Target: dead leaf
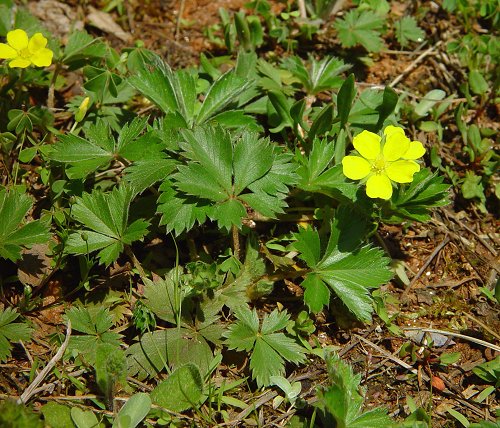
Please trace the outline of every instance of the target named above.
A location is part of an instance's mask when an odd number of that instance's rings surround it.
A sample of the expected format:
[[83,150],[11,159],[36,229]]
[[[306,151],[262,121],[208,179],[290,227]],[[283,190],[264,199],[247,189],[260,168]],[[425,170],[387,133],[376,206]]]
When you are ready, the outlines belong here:
[[111,15],[105,12],[100,11],[90,6],[90,13],[86,16],[90,24],[105,32],[113,35],[125,42],[130,42],[132,38],[131,34],[125,31],[116,23]]
[[18,264],[18,278],[24,285],[28,285],[36,288],[41,285],[42,282],[52,271],[51,263],[52,259],[47,255],[50,252],[48,244],[35,244],[29,249],[24,249],[22,252],[22,257]]

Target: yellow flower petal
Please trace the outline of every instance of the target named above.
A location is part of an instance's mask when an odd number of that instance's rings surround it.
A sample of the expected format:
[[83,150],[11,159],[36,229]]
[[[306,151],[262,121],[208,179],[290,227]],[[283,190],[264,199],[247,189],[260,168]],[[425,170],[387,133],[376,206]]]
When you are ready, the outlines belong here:
[[9,62],[9,67],[12,68],[26,68],[30,66],[32,61],[18,57],[14,59]]
[[18,55],[17,51],[10,46],[6,44],[2,43],[0,43],[0,59],[10,59],[14,58]]
[[403,128],[391,125],[388,125],[384,130],[384,135],[387,136],[391,135],[395,133],[399,133],[404,135],[404,131]]
[[35,53],[31,56],[31,60],[35,66],[42,67],[46,67],[51,65],[53,56],[53,52],[49,49],[45,48],[42,48],[42,49]]
[[393,181],[400,183],[409,183],[413,181],[413,175],[420,170],[420,166],[414,161],[410,160],[399,160],[392,163],[386,167],[385,171],[388,177]]
[[20,51],[28,47],[28,37],[27,33],[23,30],[19,29],[17,29],[7,33],[7,41],[9,45],[13,48],[18,51]]
[[381,137],[371,132],[364,130],[353,138],[353,143],[354,147],[358,152],[362,156],[367,159],[372,160],[376,159],[380,153],[380,145]]
[[34,54],[41,50],[45,48],[47,44],[47,39],[41,34],[43,33],[35,33],[30,39],[28,44],[28,48],[31,53]]
[[419,158],[423,156],[424,155],[426,150],[420,141],[411,141],[410,144],[409,148],[406,153],[402,156],[405,159],[409,159],[414,160]]
[[358,180],[366,177],[370,172],[371,166],[369,162],[363,158],[356,156],[345,156],[342,160],[343,172],[346,177],[354,180]]
[[366,192],[368,197],[373,198],[379,198],[387,200],[391,198],[393,191],[391,183],[389,179],[386,175],[378,175],[374,174],[367,180],[366,187]]
[[395,161],[399,159],[408,151],[410,144],[410,140],[406,137],[404,133],[394,131],[387,133],[385,143],[383,149],[383,155],[386,161]]

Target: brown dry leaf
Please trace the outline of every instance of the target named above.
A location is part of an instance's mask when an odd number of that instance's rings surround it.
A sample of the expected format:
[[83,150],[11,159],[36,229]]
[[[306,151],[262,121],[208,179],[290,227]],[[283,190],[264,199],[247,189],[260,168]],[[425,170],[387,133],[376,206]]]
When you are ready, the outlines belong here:
[[446,387],[442,379],[437,376],[432,376],[431,383],[432,387],[437,390],[440,391],[444,391],[444,390]]
[[90,24],[107,33],[115,36],[121,40],[125,42],[130,42],[132,39],[132,35],[124,30],[114,21],[112,16],[105,12],[100,11],[90,6],[90,13],[86,16]]
[[32,14],[42,21],[44,26],[51,32],[51,34],[59,37],[64,38],[73,30],[83,30],[83,22],[77,19],[77,12],[68,5],[66,3],[55,0],[41,0],[37,1],[32,1],[28,4],[28,8],[31,14]]
[[22,257],[18,264],[18,277],[22,284],[34,287],[38,287],[47,276],[52,272],[51,263],[51,258],[46,254],[49,254],[49,247],[47,243],[43,244],[35,244],[29,249],[24,249],[22,252]]

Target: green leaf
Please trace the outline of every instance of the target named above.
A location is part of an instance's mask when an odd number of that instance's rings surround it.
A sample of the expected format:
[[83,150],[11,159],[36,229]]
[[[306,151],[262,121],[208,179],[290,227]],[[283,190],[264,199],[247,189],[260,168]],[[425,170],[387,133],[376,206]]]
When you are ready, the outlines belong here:
[[305,361],[304,349],[293,340],[278,331],[286,328],[289,318],[287,311],[280,312],[275,309],[270,315],[265,313],[260,330],[258,316],[256,310],[251,311],[246,305],[235,309],[236,322],[232,323],[225,334],[227,347],[241,351],[251,352],[250,365],[252,372],[252,378],[256,380],[258,387],[271,385],[270,376],[282,376],[285,372],[285,360],[297,364]]
[[143,220],[138,220],[128,226],[129,209],[133,194],[130,188],[122,185],[118,188],[114,188],[110,193],[104,193],[99,190],[95,190],[90,194],[84,193],[82,198],[77,198],[77,202],[72,208],[72,216],[86,228],[80,231],[71,233],[67,242],[66,251],[72,254],[85,254],[99,250],[98,256],[102,264],[108,265],[118,258],[119,254],[123,251],[125,245],[129,245],[134,241],[142,239],[147,232],[148,222]]
[[49,238],[49,231],[47,227],[38,220],[23,224],[23,220],[30,210],[32,206],[32,202],[29,196],[15,189],[8,191],[5,189],[0,189],[0,228],[0,257],[10,260],[14,262],[21,257],[21,251],[22,247],[29,247],[34,244],[47,242]]
[[437,89],[428,92],[416,106],[414,110],[416,114],[420,117],[426,116],[437,103],[442,100],[446,97],[446,93],[443,90]]
[[73,422],[77,428],[97,428],[101,426],[95,414],[91,411],[85,411],[77,407],[72,407],[70,412],[71,418]]
[[281,132],[285,127],[293,127],[294,122],[291,116],[290,111],[291,107],[289,98],[287,98],[283,92],[279,91],[272,90],[268,92],[268,96],[269,100],[276,111],[279,121],[279,123],[274,127],[270,129],[270,132],[275,133]]
[[340,120],[341,127],[344,127],[348,120],[349,115],[356,92],[354,84],[354,74],[350,74],[349,76],[342,85],[338,93],[337,98],[337,104],[338,116]]
[[283,68],[293,73],[299,79],[308,95],[316,95],[321,92],[328,91],[341,86],[342,82],[341,74],[351,68],[351,65],[345,64],[343,60],[332,56],[326,56],[319,60],[316,60],[313,55],[309,55],[307,65],[297,56],[293,56],[286,58],[283,62]]
[[422,29],[418,26],[416,21],[413,16],[406,16],[395,22],[395,29],[396,37],[399,43],[403,47],[408,46],[410,41],[417,42],[422,42],[425,35]]
[[154,376],[166,369],[167,365],[173,368],[180,367],[188,363],[191,363],[198,367],[203,376],[206,374],[213,356],[211,349],[207,342],[202,336],[191,330],[184,328],[179,329],[175,328],[169,328],[167,329],[146,333],[140,337],[140,342],[131,345],[126,351],[130,376],[135,376],[140,380]]
[[166,157],[162,151],[164,147],[160,139],[152,133],[141,134],[145,127],[147,119],[136,118],[121,128],[117,141],[110,133],[109,127],[104,121],[100,120],[94,125],[85,130],[85,139],[72,134],[61,135],[49,152],[49,159],[69,165],[66,173],[71,179],[83,178],[95,171],[106,166],[116,158],[124,158],[131,161],[159,161]]
[[142,51],[141,55],[136,64],[133,71],[133,75],[129,79],[129,83],[145,96],[157,105],[165,113],[181,111],[180,101],[178,100],[180,91],[173,73],[170,67],[156,54],[150,51]]
[[478,95],[483,95],[489,90],[489,86],[486,80],[479,70],[471,70],[469,74],[469,84],[472,92]]
[[141,423],[150,411],[152,402],[149,395],[145,393],[136,393],[128,399],[124,406],[120,410],[113,424],[113,428],[135,428]]
[[180,367],[170,374],[168,378],[159,384],[151,393],[151,398],[154,403],[171,411],[180,412],[196,406],[201,398],[203,390],[203,385],[200,371],[196,365],[189,363]]
[[325,105],[315,119],[309,131],[308,136],[309,140],[314,140],[317,136],[322,135],[326,133],[331,130],[334,117],[334,109],[333,104]]
[[444,177],[431,173],[429,169],[425,168],[414,175],[413,182],[407,186],[401,186],[396,189],[391,200],[391,205],[383,208],[382,214],[384,221],[391,223],[399,223],[405,219],[409,219],[424,222],[430,220],[430,210],[434,207],[446,206],[449,202],[449,195],[448,190],[450,185],[443,183]]
[[168,234],[173,230],[178,237],[183,231],[192,229],[195,223],[200,224],[204,223],[210,210],[209,201],[205,199],[202,200],[188,195],[182,194],[175,190],[171,181],[165,180],[160,186],[159,190],[162,192],[158,200],[157,212],[162,214],[160,225],[166,225],[166,230]]
[[25,341],[30,339],[32,331],[25,323],[17,323],[13,322],[18,318],[19,314],[13,309],[8,307],[0,311],[0,361],[4,362],[11,356],[12,344],[20,340],[24,340]]
[[232,103],[236,103],[238,101],[238,97],[251,86],[253,82],[250,80],[241,78],[235,74],[234,70],[230,70],[217,79],[206,94],[204,101],[197,116],[196,123],[198,124],[202,124],[206,122],[214,116],[222,111]]
[[383,46],[383,42],[380,36],[385,19],[378,14],[369,10],[361,10],[358,8],[350,10],[346,13],[343,19],[337,19],[334,24],[335,29],[338,31],[338,35],[343,47],[353,47],[357,45],[362,45],[367,51],[374,52],[380,51]]
[[359,392],[361,377],[359,374],[354,374],[351,367],[334,354],[329,354],[326,358],[331,385],[327,387],[318,390],[317,395],[319,400],[318,405],[324,412],[324,417],[329,425],[333,423],[338,427],[351,428],[375,428],[392,426],[392,422],[388,415],[386,409],[376,409],[363,413],[362,410],[363,398]]
[[53,428],[73,428],[74,426],[71,416],[71,411],[70,407],[60,404],[54,402],[50,402],[41,407],[41,411],[44,417],[45,422],[46,426]]
[[185,141],[179,144],[188,163],[178,166],[178,172],[172,175],[172,183],[164,184],[159,188],[166,191],[160,198],[159,212],[163,213],[162,224],[166,223],[169,230],[175,229],[181,231],[185,228],[192,227],[195,221],[204,221],[205,215],[217,221],[220,227],[230,229],[232,225],[241,227],[241,220],[246,214],[245,204],[264,215],[271,216],[283,211],[288,188],[295,181],[294,166],[290,161],[290,156],[279,149],[270,145],[268,140],[258,138],[258,134],[251,132],[243,132],[235,138],[219,126],[206,125],[192,130],[184,130],[182,134]]
[[82,354],[87,358],[89,362],[95,362],[96,349],[99,344],[108,344],[117,349],[120,345],[120,334],[109,331],[113,325],[113,319],[107,308],[97,307],[78,307],[74,306],[66,312],[66,317],[71,320],[73,330],[84,334],[82,335],[72,334],[66,353],[72,355]]
[[389,260],[383,256],[382,252],[368,246],[361,246],[366,232],[367,222],[365,218],[350,207],[341,205],[337,210],[331,229],[330,239],[321,260],[314,263],[316,256],[311,258],[310,253],[317,254],[318,232],[313,230],[301,231],[295,235],[297,241],[293,246],[299,251],[303,251],[309,266],[313,271],[305,275],[306,303],[314,311],[319,312],[321,303],[325,304],[326,299],[329,295],[319,281],[327,285],[341,300],[348,309],[359,319],[365,321],[370,321],[373,310],[373,298],[368,290],[375,288],[388,281],[392,277],[392,273],[388,267]]

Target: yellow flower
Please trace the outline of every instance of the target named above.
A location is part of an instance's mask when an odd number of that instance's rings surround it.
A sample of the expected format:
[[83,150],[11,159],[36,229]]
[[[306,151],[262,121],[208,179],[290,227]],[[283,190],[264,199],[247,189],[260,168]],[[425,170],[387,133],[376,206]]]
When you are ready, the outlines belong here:
[[381,198],[387,200],[391,198],[393,191],[391,182],[402,183],[410,183],[413,179],[413,175],[420,170],[420,165],[414,161],[423,156],[425,152],[423,145],[418,141],[411,141],[406,137],[402,128],[390,125],[384,129],[385,141],[378,135],[365,130],[354,137],[353,142],[354,147],[361,156],[352,155],[344,157],[342,161],[344,176],[354,180],[366,179],[366,192],[369,198]]
[[38,67],[46,67],[50,65],[53,57],[53,53],[50,49],[46,48],[47,40],[41,33],[35,33],[29,40],[27,34],[24,30],[17,29],[7,33],[7,44],[0,42],[0,59],[5,59],[9,60],[9,67],[14,68],[26,68],[33,64]]

